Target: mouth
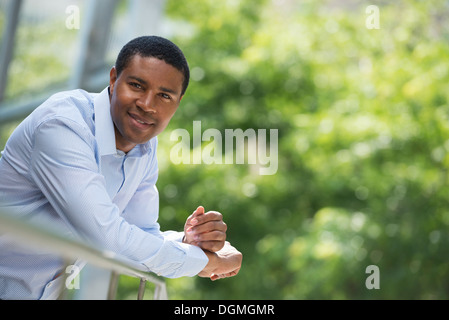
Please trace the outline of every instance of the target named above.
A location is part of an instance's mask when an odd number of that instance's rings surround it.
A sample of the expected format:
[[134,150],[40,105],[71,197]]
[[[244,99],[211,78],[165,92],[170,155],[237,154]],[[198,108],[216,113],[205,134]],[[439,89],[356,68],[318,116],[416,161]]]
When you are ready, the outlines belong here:
[[132,113],[128,113],[128,114],[133,121],[136,126],[142,129],[145,129],[149,127],[154,125],[155,123],[152,121],[139,116],[139,115]]

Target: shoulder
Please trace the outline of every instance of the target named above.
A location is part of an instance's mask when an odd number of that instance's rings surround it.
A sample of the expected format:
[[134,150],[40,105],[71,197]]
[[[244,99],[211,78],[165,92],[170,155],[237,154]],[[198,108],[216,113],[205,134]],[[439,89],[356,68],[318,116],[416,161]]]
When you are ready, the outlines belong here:
[[[13,132],[12,136],[17,136],[20,141],[15,141],[18,143],[25,141],[28,145],[33,145],[37,134],[41,135],[45,132],[56,135],[63,136],[63,133],[69,131],[76,133],[79,137],[91,144],[94,144],[95,128],[95,124],[93,118],[93,100],[97,94],[89,93],[83,90],[71,90],[57,93],[51,96],[34,110]],[[56,136],[51,139],[57,139]],[[49,130],[51,128],[55,129]]]
[[70,126],[80,127],[91,132],[93,135],[94,131],[93,110],[93,100],[96,95],[77,88],[77,90],[65,91],[54,94],[38,107],[33,112],[30,116],[30,120],[35,128],[40,127],[43,123],[52,122],[64,123]]
[[57,93],[48,98],[43,104],[39,106],[36,110],[51,115],[59,115],[69,117],[75,117],[79,115],[86,117],[87,116],[91,116],[93,112],[93,100],[96,94],[89,93],[80,89],[76,89],[78,90],[65,91]]

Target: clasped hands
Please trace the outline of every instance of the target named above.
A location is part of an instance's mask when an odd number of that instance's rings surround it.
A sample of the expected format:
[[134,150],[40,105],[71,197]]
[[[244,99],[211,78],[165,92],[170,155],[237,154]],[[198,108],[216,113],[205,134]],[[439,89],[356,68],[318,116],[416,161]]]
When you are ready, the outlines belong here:
[[200,247],[208,257],[209,261],[205,268],[197,275],[201,277],[209,277],[212,281],[237,275],[241,267],[242,259],[242,254],[231,245],[226,239],[226,233],[227,227],[223,220],[222,214],[215,211],[204,212],[204,207],[200,206],[188,217],[184,227],[184,238],[182,242]]

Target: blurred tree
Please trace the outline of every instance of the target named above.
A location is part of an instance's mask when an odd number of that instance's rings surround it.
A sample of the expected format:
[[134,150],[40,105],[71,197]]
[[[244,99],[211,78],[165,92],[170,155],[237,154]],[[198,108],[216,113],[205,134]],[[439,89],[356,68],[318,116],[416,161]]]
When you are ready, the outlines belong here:
[[[447,91],[449,66],[444,57],[449,53],[447,23],[443,18],[449,9],[444,1],[425,2],[407,1],[380,4],[380,30],[365,27],[367,2],[351,6],[330,4],[326,1],[262,1],[255,6],[253,1],[217,1],[197,0],[184,3],[168,1],[168,16],[188,24],[191,31],[173,39],[185,50],[192,69],[192,83],[178,112],[167,131],[160,138],[161,173],[158,185],[161,192],[161,223],[164,228],[180,229],[187,215],[200,204],[223,213],[229,226],[228,237],[244,254],[244,266],[237,277],[212,283],[206,279],[188,279],[168,280],[173,298],[238,299],[447,299],[449,295],[449,268],[447,256],[449,213],[447,195],[448,188],[449,136]],[[193,120],[201,120],[203,129],[250,128],[279,129],[279,171],[273,176],[260,176],[249,165],[173,165],[168,158],[174,142],[169,140],[170,129],[185,128],[191,132]],[[365,288],[366,267],[375,264],[380,269],[380,290]]]

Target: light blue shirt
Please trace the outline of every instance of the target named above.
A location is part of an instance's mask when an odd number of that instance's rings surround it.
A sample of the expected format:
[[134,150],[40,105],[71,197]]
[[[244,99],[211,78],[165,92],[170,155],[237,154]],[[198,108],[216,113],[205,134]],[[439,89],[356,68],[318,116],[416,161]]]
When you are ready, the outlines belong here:
[[[20,218],[53,227],[66,236],[85,241],[99,249],[112,251],[143,266],[146,270],[171,278],[197,275],[209,261],[201,248],[182,243],[183,233],[171,231],[161,232],[158,222],[159,200],[156,186],[158,167],[156,154],[157,138],[153,138],[145,144],[138,145],[126,154],[116,149],[114,128],[110,112],[109,94],[107,88],[97,95],[77,90],[55,94],[40,106],[18,126],[9,139],[0,159],[0,202],[2,207]],[[0,299],[43,299],[56,297],[58,286],[52,286],[52,281],[63,267],[61,259],[50,252],[28,248],[18,244],[8,235],[1,235],[0,240]]]

